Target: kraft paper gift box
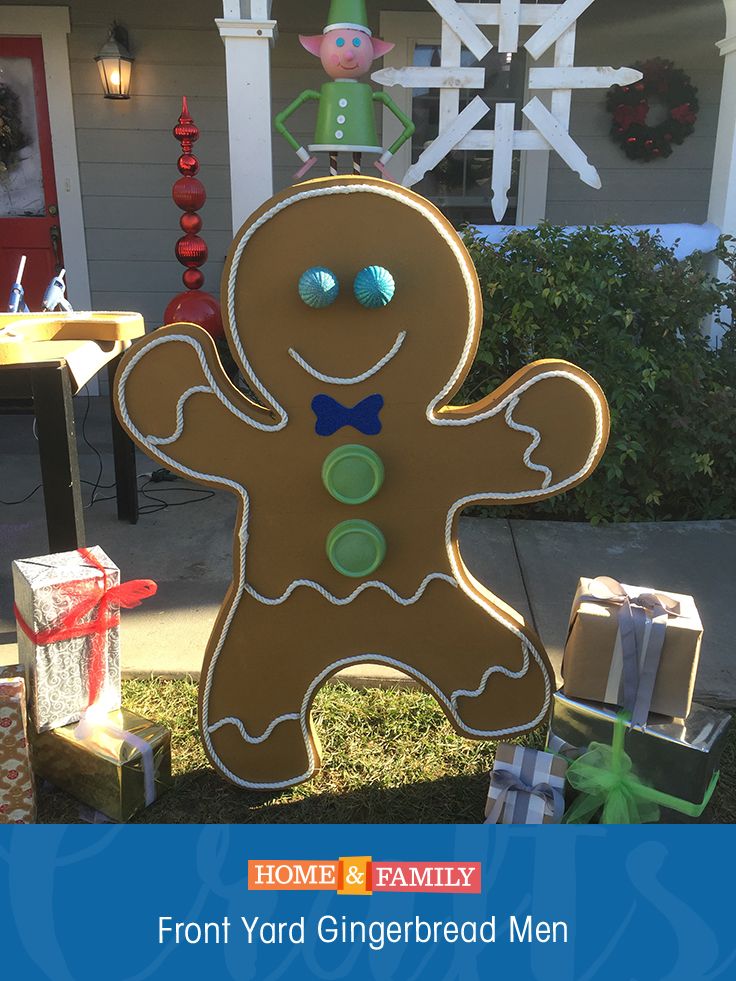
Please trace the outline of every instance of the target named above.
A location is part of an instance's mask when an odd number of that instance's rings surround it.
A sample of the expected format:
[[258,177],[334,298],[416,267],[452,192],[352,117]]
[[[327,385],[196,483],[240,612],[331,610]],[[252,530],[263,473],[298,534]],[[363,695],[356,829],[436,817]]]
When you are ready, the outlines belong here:
[[164,727],[124,709],[105,714],[90,713],[81,726],[73,724],[35,735],[32,741],[34,768],[37,776],[42,777],[88,806],[116,821],[124,822],[159,798],[172,785],[171,766],[170,732]]
[[91,704],[99,703],[109,711],[120,707],[120,662],[119,607],[132,607],[155,592],[155,584],[143,579],[120,585],[120,571],[99,547],[15,561],[13,573],[19,656],[26,670],[31,717],[36,730],[40,732],[77,721]]
[[[627,726],[624,747],[638,776],[659,791],[697,805],[702,803],[718,768],[731,719],[728,713],[693,702],[689,715],[682,721],[651,714],[646,726]],[[611,744],[618,710],[607,705],[573,699],[563,692],[557,692],[554,697],[547,746],[548,751],[561,754],[571,760],[582,754],[592,742]],[[661,821],[684,821],[683,815],[663,808]]]
[[565,777],[568,765],[565,759],[545,752],[505,743],[498,743],[485,811],[486,823],[517,824],[536,824],[559,823],[564,813],[564,797]]
[[690,711],[698,666],[703,628],[692,596],[620,584],[606,576],[594,580],[581,578],[574,600],[562,667],[564,693],[572,697],[620,706],[632,712],[635,724],[644,724],[650,711],[674,718],[685,718]]
[[22,666],[0,667],[0,823],[19,824],[36,822],[36,805],[34,781],[30,761],[27,726],[25,681]]

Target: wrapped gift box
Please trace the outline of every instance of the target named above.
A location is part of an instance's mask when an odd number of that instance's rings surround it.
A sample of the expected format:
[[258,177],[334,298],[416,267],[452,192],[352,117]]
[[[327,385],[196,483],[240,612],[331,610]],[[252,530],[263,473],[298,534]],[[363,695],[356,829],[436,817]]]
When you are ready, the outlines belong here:
[[565,759],[545,752],[505,743],[498,743],[485,812],[486,823],[523,824],[559,823],[562,817],[565,780],[568,765]]
[[[30,713],[35,729],[40,732],[77,721],[91,702],[99,700],[108,711],[120,707],[120,650],[117,608],[101,602],[106,591],[120,585],[120,571],[98,546],[86,550],[88,558],[80,550],[15,561],[12,566],[18,626],[18,646],[20,659],[25,668],[29,689]],[[89,633],[90,624],[96,621],[110,624],[101,633]],[[63,622],[76,619],[74,611],[90,607],[78,619],[76,628]],[[56,633],[64,633],[63,639],[42,641]]]
[[82,728],[74,724],[37,734],[33,738],[34,772],[90,807],[116,821],[125,822],[162,795],[172,784],[171,767],[170,732],[164,727],[123,709],[101,717],[100,721],[84,722]]
[[29,753],[26,711],[26,692],[22,666],[0,667],[0,823],[19,824],[36,822],[35,788]]
[[[633,673],[643,679],[647,660],[652,654],[661,630],[663,641],[650,700],[639,721],[645,721],[649,711],[675,718],[685,718],[690,711],[698,665],[703,628],[693,598],[683,594],[657,592],[643,587],[633,587],[603,578],[596,580],[581,578],[574,601],[562,667],[564,693],[574,698],[611,704],[634,711],[634,705],[625,704],[625,631],[629,631],[629,646],[633,643],[635,663]],[[596,590],[596,584],[612,583],[632,598],[632,609],[637,618],[635,624],[627,624],[625,604],[601,598],[591,598],[591,591],[605,594],[606,588]],[[654,621],[645,608],[646,598],[659,597],[669,606],[668,614]],[[644,597],[640,606],[636,597]]]
[[[639,777],[662,792],[695,804],[702,802],[718,766],[730,723],[730,714],[694,703],[686,719],[677,721],[652,714],[646,727],[627,727],[624,746]],[[571,759],[581,754],[593,742],[608,744],[612,742],[617,710],[607,705],[574,699],[561,691],[554,695],[547,748],[551,753],[559,753]],[[662,812],[662,821],[683,821],[683,815],[667,810]]]

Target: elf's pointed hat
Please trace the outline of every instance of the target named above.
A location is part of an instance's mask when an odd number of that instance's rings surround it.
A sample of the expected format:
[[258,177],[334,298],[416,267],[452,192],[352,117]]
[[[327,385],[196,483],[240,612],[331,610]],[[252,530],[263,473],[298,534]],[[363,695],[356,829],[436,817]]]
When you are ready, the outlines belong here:
[[360,31],[372,37],[372,33],[368,26],[368,20],[365,0],[331,0],[328,18],[328,23],[323,32],[325,34],[330,31],[342,29],[346,30],[350,29]]

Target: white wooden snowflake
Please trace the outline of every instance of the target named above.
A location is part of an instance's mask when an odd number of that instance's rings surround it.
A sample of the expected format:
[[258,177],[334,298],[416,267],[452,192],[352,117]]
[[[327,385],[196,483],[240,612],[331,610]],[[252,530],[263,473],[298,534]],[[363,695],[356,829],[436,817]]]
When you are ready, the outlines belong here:
[[[520,0],[499,0],[495,2],[461,3],[454,0],[427,0],[442,19],[441,67],[424,68],[420,67],[386,68],[371,76],[379,84],[409,88],[440,88],[439,134],[406,173],[401,184],[411,188],[453,150],[492,150],[492,211],[499,222],[507,210],[514,151],[554,150],[590,187],[601,188],[600,176],[579,145],[569,135],[572,89],[608,88],[613,84],[627,85],[641,80],[641,73],[631,68],[574,67],[577,19],[595,0],[566,0],[558,4],[525,3]],[[484,68],[461,67],[461,49],[465,45],[480,62],[494,47],[480,26],[498,26],[498,50],[503,53],[518,52],[520,26],[535,26],[539,28],[523,46],[535,61],[554,45],[554,67],[533,67],[529,69],[528,89],[551,91],[550,110],[535,95],[521,110],[534,129],[514,130],[515,103],[496,103],[494,130],[479,130],[475,128],[492,108],[478,95],[460,113],[460,89],[484,89]]]

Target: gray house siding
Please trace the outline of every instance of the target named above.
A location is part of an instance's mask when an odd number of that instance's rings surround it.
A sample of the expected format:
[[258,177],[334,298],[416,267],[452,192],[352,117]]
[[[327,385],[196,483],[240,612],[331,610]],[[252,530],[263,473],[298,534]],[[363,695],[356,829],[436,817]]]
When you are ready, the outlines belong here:
[[608,135],[612,119],[605,109],[605,94],[594,90],[574,93],[571,132],[598,168],[604,186],[598,192],[583,185],[555,154],[551,155],[546,217],[554,223],[617,222],[626,224],[664,222],[702,222],[706,221],[724,62],[714,44],[725,34],[725,13],[721,0],[702,0],[674,3],[669,0],[598,0],[579,21],[577,64],[618,66],[658,56],[669,59],[688,74],[698,90],[700,111],[695,133],[680,146],[676,146],[671,157],[647,164],[629,160]]
[[[182,233],[178,224],[181,213],[171,198],[171,187],[179,175],[175,163],[180,149],[171,132],[181,110],[181,95],[186,94],[201,136],[196,148],[208,197],[202,213],[210,257],[205,267],[205,289],[218,293],[224,256],[231,239],[224,49],[213,20],[223,9],[216,0],[158,0],[130,3],[107,0],[73,0],[69,5],[72,28],[68,43],[92,302],[94,309],[140,310],[150,328],[161,324],[166,303],[182,289],[180,265],[173,254],[175,242]],[[128,28],[135,61],[130,101],[104,100],[94,59],[115,17]]]

